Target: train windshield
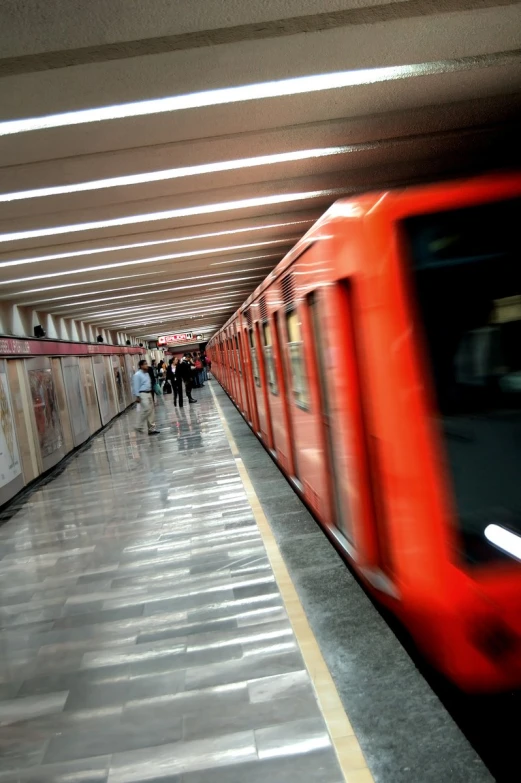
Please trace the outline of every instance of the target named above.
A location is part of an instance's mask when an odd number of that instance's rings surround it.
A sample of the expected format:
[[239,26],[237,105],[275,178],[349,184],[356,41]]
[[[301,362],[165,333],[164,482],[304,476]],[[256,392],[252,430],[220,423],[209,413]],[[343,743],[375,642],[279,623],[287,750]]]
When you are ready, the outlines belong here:
[[521,559],[521,199],[447,212],[426,215],[405,220],[405,227],[412,251],[418,298],[437,399],[441,430],[444,436],[449,471],[451,475],[464,557],[468,563],[483,563],[500,559]]

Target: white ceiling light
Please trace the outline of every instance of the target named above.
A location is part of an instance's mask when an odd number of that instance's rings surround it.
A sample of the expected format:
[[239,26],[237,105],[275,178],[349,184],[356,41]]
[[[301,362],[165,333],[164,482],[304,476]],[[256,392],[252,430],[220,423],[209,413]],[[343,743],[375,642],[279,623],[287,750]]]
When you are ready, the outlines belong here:
[[518,535],[496,524],[490,524],[484,529],[484,534],[487,539],[497,547],[518,559],[521,560],[521,537]]
[[[126,299],[130,298],[140,300],[145,296],[152,295],[156,296],[160,293],[165,293],[180,290],[184,290],[203,287],[222,287],[224,283],[211,283],[205,282],[203,283],[162,289],[160,292],[156,291],[140,292],[139,296],[132,294],[128,294],[119,296],[115,296],[79,302],[69,303],[49,308],[54,310],[55,307],[64,308],[74,307],[79,308],[86,304],[108,301],[113,301],[117,299]],[[257,275],[255,276],[249,276],[235,279],[233,282],[237,282],[261,279],[265,275]]]
[[333,196],[347,193],[347,189],[331,189],[282,194],[210,204],[136,215],[124,216],[118,218],[75,224],[0,234],[1,243],[74,233],[171,219],[218,213],[306,200],[310,200],[327,196]]
[[[220,278],[224,278],[230,275],[243,274],[253,272],[270,270],[272,266],[263,266],[247,269],[235,270],[227,272],[223,272],[190,276],[188,277],[155,282],[150,282],[143,284],[127,286],[123,286],[111,289],[104,289],[92,292],[77,293],[43,299],[34,300],[29,304],[38,305],[43,303],[59,301],[70,299],[78,299],[82,297],[115,292],[125,290],[149,289],[154,286],[163,286],[170,283],[186,282],[199,279]],[[161,293],[161,290],[170,290],[168,289],[161,289],[158,291],[154,289],[149,292],[155,294]],[[22,302],[23,306],[28,302]]]
[[[98,310],[89,314],[89,318],[103,317],[104,319],[108,316],[119,318],[131,315],[135,312],[160,311],[175,308],[180,303],[169,301],[168,303],[162,304],[152,303],[154,304],[142,304],[138,306],[131,305],[123,306],[110,310]],[[191,298],[189,304],[194,304],[210,300],[214,301],[220,298],[244,297],[244,290],[228,290],[227,286],[222,287],[226,289],[222,293],[212,292],[211,296]],[[230,287],[236,284],[229,283]],[[106,306],[111,307],[111,305]]]
[[310,149],[211,163],[180,167],[164,170],[108,178],[78,183],[0,194],[0,202],[8,202],[76,193],[156,182],[242,169],[327,157],[359,151],[361,145],[352,145]]
[[20,265],[37,263],[83,256],[88,255],[101,254],[132,249],[179,242],[186,242],[202,240],[222,236],[274,229],[284,227],[305,225],[310,226],[314,221],[311,219],[307,220],[292,221],[248,227],[237,229],[206,233],[197,235],[184,236],[166,239],[98,248],[89,248],[78,251],[51,254],[40,256],[23,258],[6,261],[0,261],[0,268]]
[[[30,289],[25,289],[22,291],[9,293],[9,297],[13,297],[43,292],[51,290],[54,291],[60,289],[89,285],[93,285],[121,280],[126,280],[152,276],[150,275],[166,274],[169,270],[161,269],[163,270],[151,271],[144,273],[92,280],[80,281],[75,281],[70,283]],[[10,281],[3,281],[2,285],[8,285]]]
[[[210,283],[209,286],[212,290],[208,293],[215,294],[215,286],[219,286],[219,293],[225,292],[236,295],[242,294],[244,297],[244,291],[248,289],[250,285],[248,277],[246,282],[236,282],[232,280],[219,283]],[[115,308],[119,309],[133,306],[133,301],[128,303],[123,302],[119,303],[113,303],[111,297],[105,300],[108,303],[96,306],[97,307],[87,306],[85,302],[77,302],[77,311],[85,312],[87,311],[91,314],[98,309],[100,315],[105,312],[107,307],[112,312]],[[153,304],[159,306],[168,305],[175,306],[179,303],[177,299],[173,299],[169,295],[171,289],[166,289],[165,292],[161,291],[154,292],[156,298]],[[197,298],[205,291],[196,291],[193,295]],[[140,300],[141,296],[135,297],[129,296]]]
[[[163,304],[157,304],[155,303],[146,305],[134,306],[133,305],[120,307],[114,310],[106,311],[98,313],[98,315],[114,315],[119,317],[131,314],[135,311],[140,312],[148,310],[162,310],[179,306],[176,301]],[[189,305],[196,305],[202,303],[213,302],[220,298],[229,298],[233,296],[243,296],[243,291],[226,291],[222,293],[213,293],[208,296],[199,296],[190,298]]]
[[208,90],[187,94],[61,113],[38,117],[10,120],[0,122],[0,136],[46,129],[192,109],[343,88],[380,83],[388,81],[457,71],[497,64],[501,56],[506,59],[509,53],[492,57],[471,57],[436,62],[362,69],[295,77],[281,80]]
[[[215,254],[230,252],[234,250],[257,247],[264,245],[286,244],[288,240],[274,240],[269,242],[259,243],[254,243],[250,245],[233,246],[225,248],[215,248],[206,250],[192,251],[185,253],[172,254],[113,264],[79,269],[68,269],[64,271],[46,274],[29,276],[7,280],[3,281],[3,285],[9,285],[66,276],[98,271],[100,270],[155,263],[161,261],[199,257],[208,255],[211,256]],[[281,253],[276,253],[242,258],[245,261],[274,257],[279,257]]]

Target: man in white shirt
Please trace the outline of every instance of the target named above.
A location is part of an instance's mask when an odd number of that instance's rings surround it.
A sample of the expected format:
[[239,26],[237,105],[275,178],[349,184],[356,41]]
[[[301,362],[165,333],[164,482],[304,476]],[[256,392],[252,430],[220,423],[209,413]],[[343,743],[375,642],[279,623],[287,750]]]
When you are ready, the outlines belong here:
[[144,426],[146,421],[149,435],[159,434],[155,427],[154,407],[152,397],[152,384],[146,360],[140,360],[138,370],[133,377],[132,386],[133,384],[133,392],[137,402],[139,402],[141,407],[137,430],[139,432],[144,433]]

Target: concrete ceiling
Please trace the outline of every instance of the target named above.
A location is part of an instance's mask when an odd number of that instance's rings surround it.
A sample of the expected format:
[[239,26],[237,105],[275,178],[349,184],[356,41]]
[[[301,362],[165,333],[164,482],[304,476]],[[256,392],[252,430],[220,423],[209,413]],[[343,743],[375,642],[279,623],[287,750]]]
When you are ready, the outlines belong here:
[[[504,0],[398,0],[265,0],[261,4],[232,0],[89,0],[3,0],[0,10],[0,298],[33,309],[146,337],[186,329],[214,331],[237,307],[310,225],[340,194],[518,163],[521,96],[521,3]],[[330,154],[297,156],[295,160],[228,162],[326,148]],[[294,80],[259,97],[256,85],[279,80]],[[92,115],[66,114],[105,107],[108,118],[91,121]],[[111,182],[112,178],[154,174],[132,184]],[[178,96],[187,99],[144,106],[141,102]],[[298,77],[339,73],[312,84]],[[188,168],[221,163],[208,172]],[[215,92],[247,86],[247,91]],[[21,193],[52,188],[51,193]]]

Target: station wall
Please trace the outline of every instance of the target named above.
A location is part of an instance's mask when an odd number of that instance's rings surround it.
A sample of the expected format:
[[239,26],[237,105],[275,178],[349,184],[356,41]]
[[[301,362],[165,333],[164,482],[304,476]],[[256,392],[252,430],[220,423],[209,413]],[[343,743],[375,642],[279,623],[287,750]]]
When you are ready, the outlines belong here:
[[0,508],[26,486],[55,465],[71,451],[83,443],[133,403],[131,381],[144,349],[109,345],[0,338]]

